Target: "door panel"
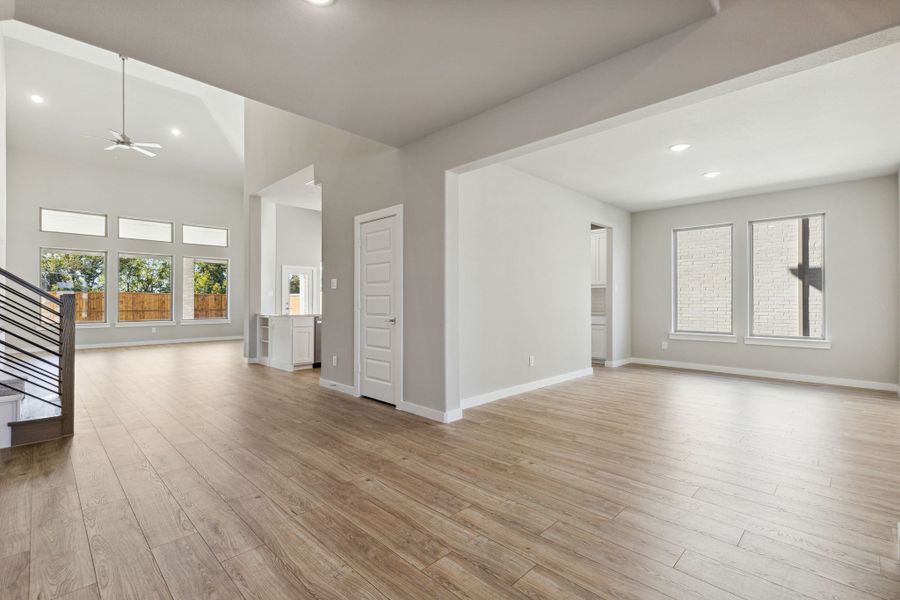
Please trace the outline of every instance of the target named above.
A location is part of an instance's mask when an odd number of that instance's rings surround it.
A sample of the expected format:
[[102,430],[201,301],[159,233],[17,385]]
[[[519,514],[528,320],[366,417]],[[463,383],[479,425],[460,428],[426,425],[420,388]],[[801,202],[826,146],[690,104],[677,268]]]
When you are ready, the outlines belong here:
[[396,215],[361,224],[359,253],[360,267],[360,345],[359,378],[361,395],[393,404],[398,404],[398,386],[401,356],[399,351],[397,322],[401,316],[397,310],[401,292],[398,271],[400,260],[399,232],[400,222]]

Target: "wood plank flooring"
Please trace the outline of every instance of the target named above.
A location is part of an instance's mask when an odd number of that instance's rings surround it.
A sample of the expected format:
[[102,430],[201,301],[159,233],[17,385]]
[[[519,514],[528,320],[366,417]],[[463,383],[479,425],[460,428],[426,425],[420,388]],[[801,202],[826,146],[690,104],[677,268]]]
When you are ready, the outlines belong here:
[[73,439],[0,452],[0,598],[204,599],[554,599],[829,600],[900,599],[897,523],[900,518],[900,400],[891,394],[644,368],[596,369],[593,376],[468,410],[464,421],[442,427],[369,400],[355,399],[318,387],[317,372],[288,373],[242,363],[237,342],[79,352],[77,359],[77,433]]

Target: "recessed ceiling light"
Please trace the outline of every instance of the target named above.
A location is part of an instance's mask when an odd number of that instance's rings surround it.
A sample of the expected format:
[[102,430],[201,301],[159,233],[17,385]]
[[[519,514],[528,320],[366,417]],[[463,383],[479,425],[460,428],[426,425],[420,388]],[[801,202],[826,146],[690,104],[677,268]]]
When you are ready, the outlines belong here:
[[669,147],[669,150],[676,153],[680,153],[685,151],[691,148],[691,144],[685,143],[679,143],[673,145]]
[[176,128],[172,128],[171,131],[171,133],[172,135],[177,137],[182,135],[182,133],[180,129]]
[[709,179],[713,179],[718,177],[722,174],[721,173],[717,171],[710,171],[703,174],[704,177]]
[[306,2],[313,5],[322,7],[329,6],[335,3],[336,0],[306,0]]
[[31,94],[30,99],[33,103],[38,104],[43,104],[45,101],[43,97],[37,94]]

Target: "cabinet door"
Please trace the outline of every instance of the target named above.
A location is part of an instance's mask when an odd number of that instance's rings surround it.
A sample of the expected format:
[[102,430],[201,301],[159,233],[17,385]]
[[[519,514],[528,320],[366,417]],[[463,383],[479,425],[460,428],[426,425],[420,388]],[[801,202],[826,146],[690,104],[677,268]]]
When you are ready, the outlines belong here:
[[605,359],[607,354],[607,344],[606,325],[592,325],[591,333],[592,349],[592,359]]
[[310,326],[294,326],[292,340],[293,348],[293,365],[299,365],[310,364],[314,362],[314,327]]

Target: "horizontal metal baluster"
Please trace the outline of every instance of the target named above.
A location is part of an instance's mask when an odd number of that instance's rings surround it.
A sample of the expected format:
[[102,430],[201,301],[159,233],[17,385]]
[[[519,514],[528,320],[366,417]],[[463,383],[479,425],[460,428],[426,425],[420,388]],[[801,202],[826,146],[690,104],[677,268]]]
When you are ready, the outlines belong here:
[[3,339],[0,339],[0,345],[8,347],[19,353],[23,354],[42,362],[45,363],[58,370],[61,369],[59,365],[55,363],[30,352],[10,343]]
[[45,390],[55,394],[59,394],[59,390],[58,386],[55,388],[48,387],[44,385],[36,383],[35,381],[32,381],[21,375],[13,372],[8,371],[0,367],[0,372],[11,376],[17,379],[21,379],[26,383]]
[[59,377],[47,371],[42,370],[31,364],[7,353],[0,353],[0,361],[4,361],[9,364],[12,368],[17,368],[27,373],[31,376],[38,378],[50,384],[58,387],[59,381]]
[[0,386],[13,390],[24,395],[59,408],[61,408],[61,404],[57,404],[44,398],[35,395],[28,392],[25,392],[3,382],[0,382]]
[[40,350],[59,357],[60,353],[54,349],[48,348],[36,343],[32,340],[28,338],[22,336],[1,326],[0,328],[0,332],[12,336],[33,346]]
[[7,316],[0,312],[0,320],[10,324],[28,332],[31,335],[41,339],[49,343],[58,347],[59,343],[59,337],[54,338],[44,333],[37,331],[25,324],[23,324]]
[[27,308],[23,305],[12,300],[8,296],[0,295],[0,308],[5,308],[11,313],[21,315],[23,319],[34,320],[35,326],[52,331],[58,334],[60,330],[59,324],[54,321],[48,320],[46,315],[41,314],[42,309],[36,310],[31,308]]

